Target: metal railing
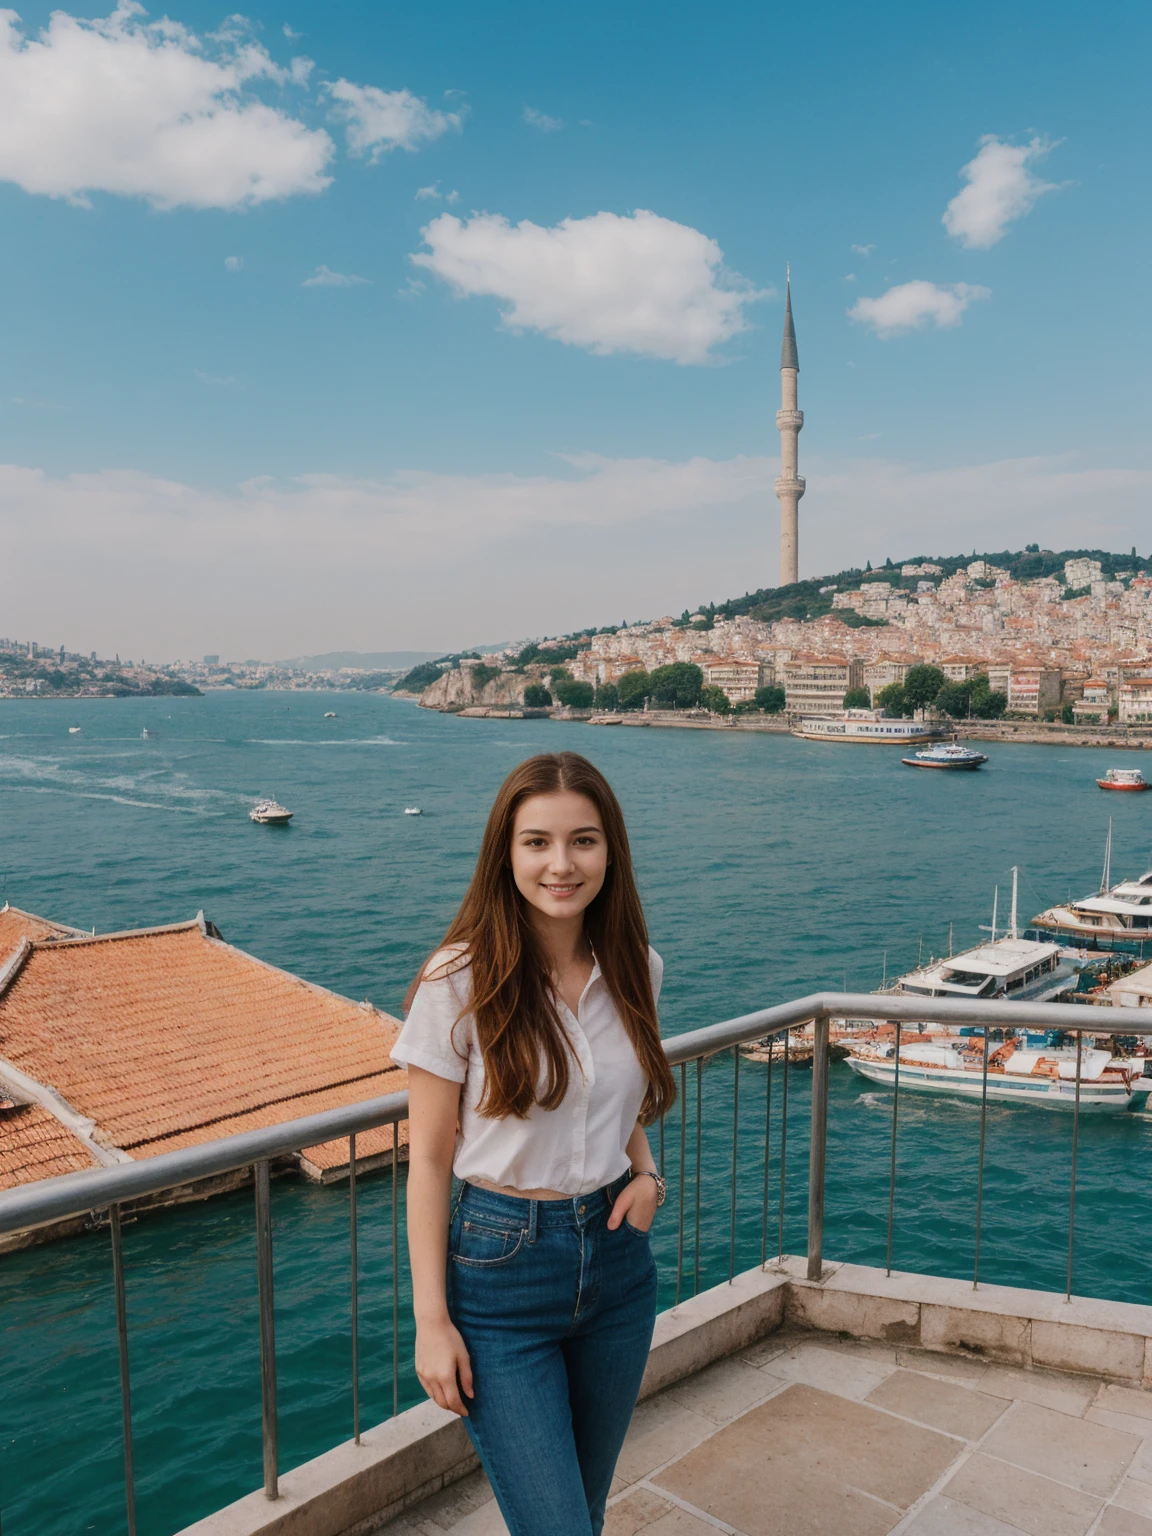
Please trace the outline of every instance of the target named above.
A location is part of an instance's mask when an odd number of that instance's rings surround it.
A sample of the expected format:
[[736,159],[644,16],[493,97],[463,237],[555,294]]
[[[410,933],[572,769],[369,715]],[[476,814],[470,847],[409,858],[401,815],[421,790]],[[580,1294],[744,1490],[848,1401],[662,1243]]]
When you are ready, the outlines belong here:
[[[973,1280],[978,1286],[989,1068],[988,1029],[1062,1030],[1077,1035],[1075,1096],[1072,1108],[1067,1295],[1072,1291],[1083,1034],[1152,1036],[1152,1022],[1083,1005],[990,1002],[874,994],[820,993],[670,1038],[664,1044],[669,1063],[678,1069],[676,1303],[684,1294],[689,1111],[688,1066],[694,1063],[694,1157],[691,1295],[700,1288],[704,1064],[728,1052],[733,1058],[731,1184],[728,1206],[728,1279],[734,1277],[737,1247],[737,1186],[741,1155],[740,1122],[741,1045],[783,1037],[780,1065],[776,1253],[769,1252],[774,1051],[768,1051],[762,1145],[763,1183],[760,1234],[760,1265],[784,1258],[790,1033],[802,1025],[813,1024],[811,1110],[808,1157],[806,1274],[809,1281],[822,1279],[831,1020],[869,1019],[896,1025],[896,1046],[891,1118],[886,1258],[891,1271],[900,1100],[899,1055],[903,1025],[924,1023],[974,1027],[984,1031]],[[303,1148],[347,1137],[349,1142],[351,1389],[354,1440],[360,1440],[357,1208],[357,1134],[391,1125],[392,1413],[400,1406],[398,1210],[399,1125],[407,1117],[408,1097],[401,1092],[136,1162],[55,1177],[0,1192],[0,1235],[21,1232],[90,1213],[108,1210],[118,1344],[127,1530],[136,1533],[129,1342],[121,1215],[128,1203],[221,1175],[253,1167],[254,1178],[265,1495],[275,1500],[279,1493],[275,1319],[270,1181],[273,1162]],[[665,1119],[656,1129],[661,1170],[670,1172]]]

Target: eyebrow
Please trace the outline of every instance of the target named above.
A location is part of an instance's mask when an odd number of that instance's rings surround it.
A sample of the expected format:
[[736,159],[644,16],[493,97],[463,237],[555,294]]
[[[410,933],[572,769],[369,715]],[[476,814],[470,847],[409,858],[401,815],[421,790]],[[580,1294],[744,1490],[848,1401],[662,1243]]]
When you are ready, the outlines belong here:
[[[603,829],[595,824],[574,829],[570,835],[574,836],[589,832],[594,832],[603,835]],[[521,828],[517,835],[549,836],[553,835],[545,829]]]

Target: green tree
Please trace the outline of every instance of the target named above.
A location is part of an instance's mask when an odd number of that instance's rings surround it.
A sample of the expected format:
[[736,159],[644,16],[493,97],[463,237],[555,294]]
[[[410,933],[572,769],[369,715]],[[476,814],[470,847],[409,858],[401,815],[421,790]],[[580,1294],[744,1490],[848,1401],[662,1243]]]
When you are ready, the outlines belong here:
[[480,663],[468,670],[475,691],[481,691],[487,684],[500,676],[500,668]]
[[561,665],[555,665],[550,668],[550,681],[552,685],[572,680],[572,675],[568,668]]
[[557,682],[553,673],[553,691],[558,702],[566,707],[583,709],[592,707],[594,700],[594,689],[591,683],[566,677]]
[[731,712],[731,702],[722,688],[714,685],[707,685],[700,692],[700,703],[712,713],[726,715]]
[[945,675],[939,668],[926,664],[918,664],[908,669],[903,685],[905,701],[912,712],[924,709],[933,703],[946,681]]
[[864,687],[851,687],[845,693],[842,703],[844,709],[866,709],[871,707],[871,697],[868,689]]
[[1062,707],[1061,716],[1062,723],[1069,725],[1074,724],[1075,717],[1072,703],[1067,703]]
[[642,668],[622,675],[617,684],[619,707],[624,710],[631,710],[640,708],[651,693],[651,680],[647,671]]
[[615,683],[602,683],[596,688],[595,699],[596,707],[606,711],[615,711],[619,704],[619,691]]
[[434,662],[425,662],[414,667],[393,685],[394,690],[410,692],[422,692],[441,677],[441,668]]
[[765,685],[756,689],[753,700],[757,709],[765,713],[772,714],[782,713],[786,704],[786,696],[784,688],[779,685]]
[[994,719],[1003,717],[1007,708],[1007,697],[1004,692],[991,690],[987,675],[979,674],[969,680],[971,687],[971,712],[975,717],[983,719]]
[[655,669],[650,676],[651,695],[653,703],[668,708],[692,708],[698,704],[703,686],[703,673],[699,667],[691,663],[678,662]]
[[955,720],[967,718],[970,709],[972,690],[971,680],[946,682],[937,695],[935,700],[937,708]]
[[530,683],[524,690],[523,704],[527,708],[545,708],[552,704],[552,697],[547,688],[538,683]]
[[754,698],[742,700],[733,705],[732,712],[739,715],[758,713],[759,709]]
[[877,703],[889,716],[904,717],[910,715],[912,711],[906,697],[904,686],[897,681],[882,688],[877,695]]

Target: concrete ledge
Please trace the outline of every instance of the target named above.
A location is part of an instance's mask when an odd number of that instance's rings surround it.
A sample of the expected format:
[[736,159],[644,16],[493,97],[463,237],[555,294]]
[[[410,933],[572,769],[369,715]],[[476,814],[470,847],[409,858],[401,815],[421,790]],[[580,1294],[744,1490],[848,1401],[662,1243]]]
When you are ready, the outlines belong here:
[[[972,1288],[970,1282],[848,1265],[827,1265],[821,1282],[807,1281],[804,1260],[787,1258],[777,1267],[750,1270],[659,1315],[640,1397],[648,1397],[779,1329],[782,1325],[1007,1362],[1089,1374],[1135,1386],[1152,1387],[1152,1307],[1079,1298],[999,1286]],[[281,1498],[272,1503],[257,1491],[186,1529],[180,1536],[369,1536],[411,1505],[470,1472],[478,1464],[461,1421],[427,1401],[366,1432],[359,1447],[349,1441],[281,1477]]]

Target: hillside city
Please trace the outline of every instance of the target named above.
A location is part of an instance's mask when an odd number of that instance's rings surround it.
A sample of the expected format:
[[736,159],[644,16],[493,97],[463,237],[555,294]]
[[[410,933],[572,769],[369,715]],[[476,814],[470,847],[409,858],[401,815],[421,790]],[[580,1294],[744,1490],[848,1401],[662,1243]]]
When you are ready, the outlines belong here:
[[912,711],[902,692],[913,668],[929,666],[953,688],[947,712],[1031,717],[1079,724],[1152,722],[1152,560],[1103,552],[1054,554],[1034,545],[1013,555],[922,559],[775,588],[682,614],[545,639],[518,641],[499,651],[456,654],[417,666],[405,675],[376,667],[326,667],[252,659],[223,663],[219,655],[161,664],[115,660],[0,637],[0,697],[118,697],[191,694],[216,689],[398,689],[440,709],[493,706],[636,708],[652,698],[651,674],[677,667],[680,683],[666,686],[659,702],[743,711],[832,714],[846,705],[883,707],[896,714]]

